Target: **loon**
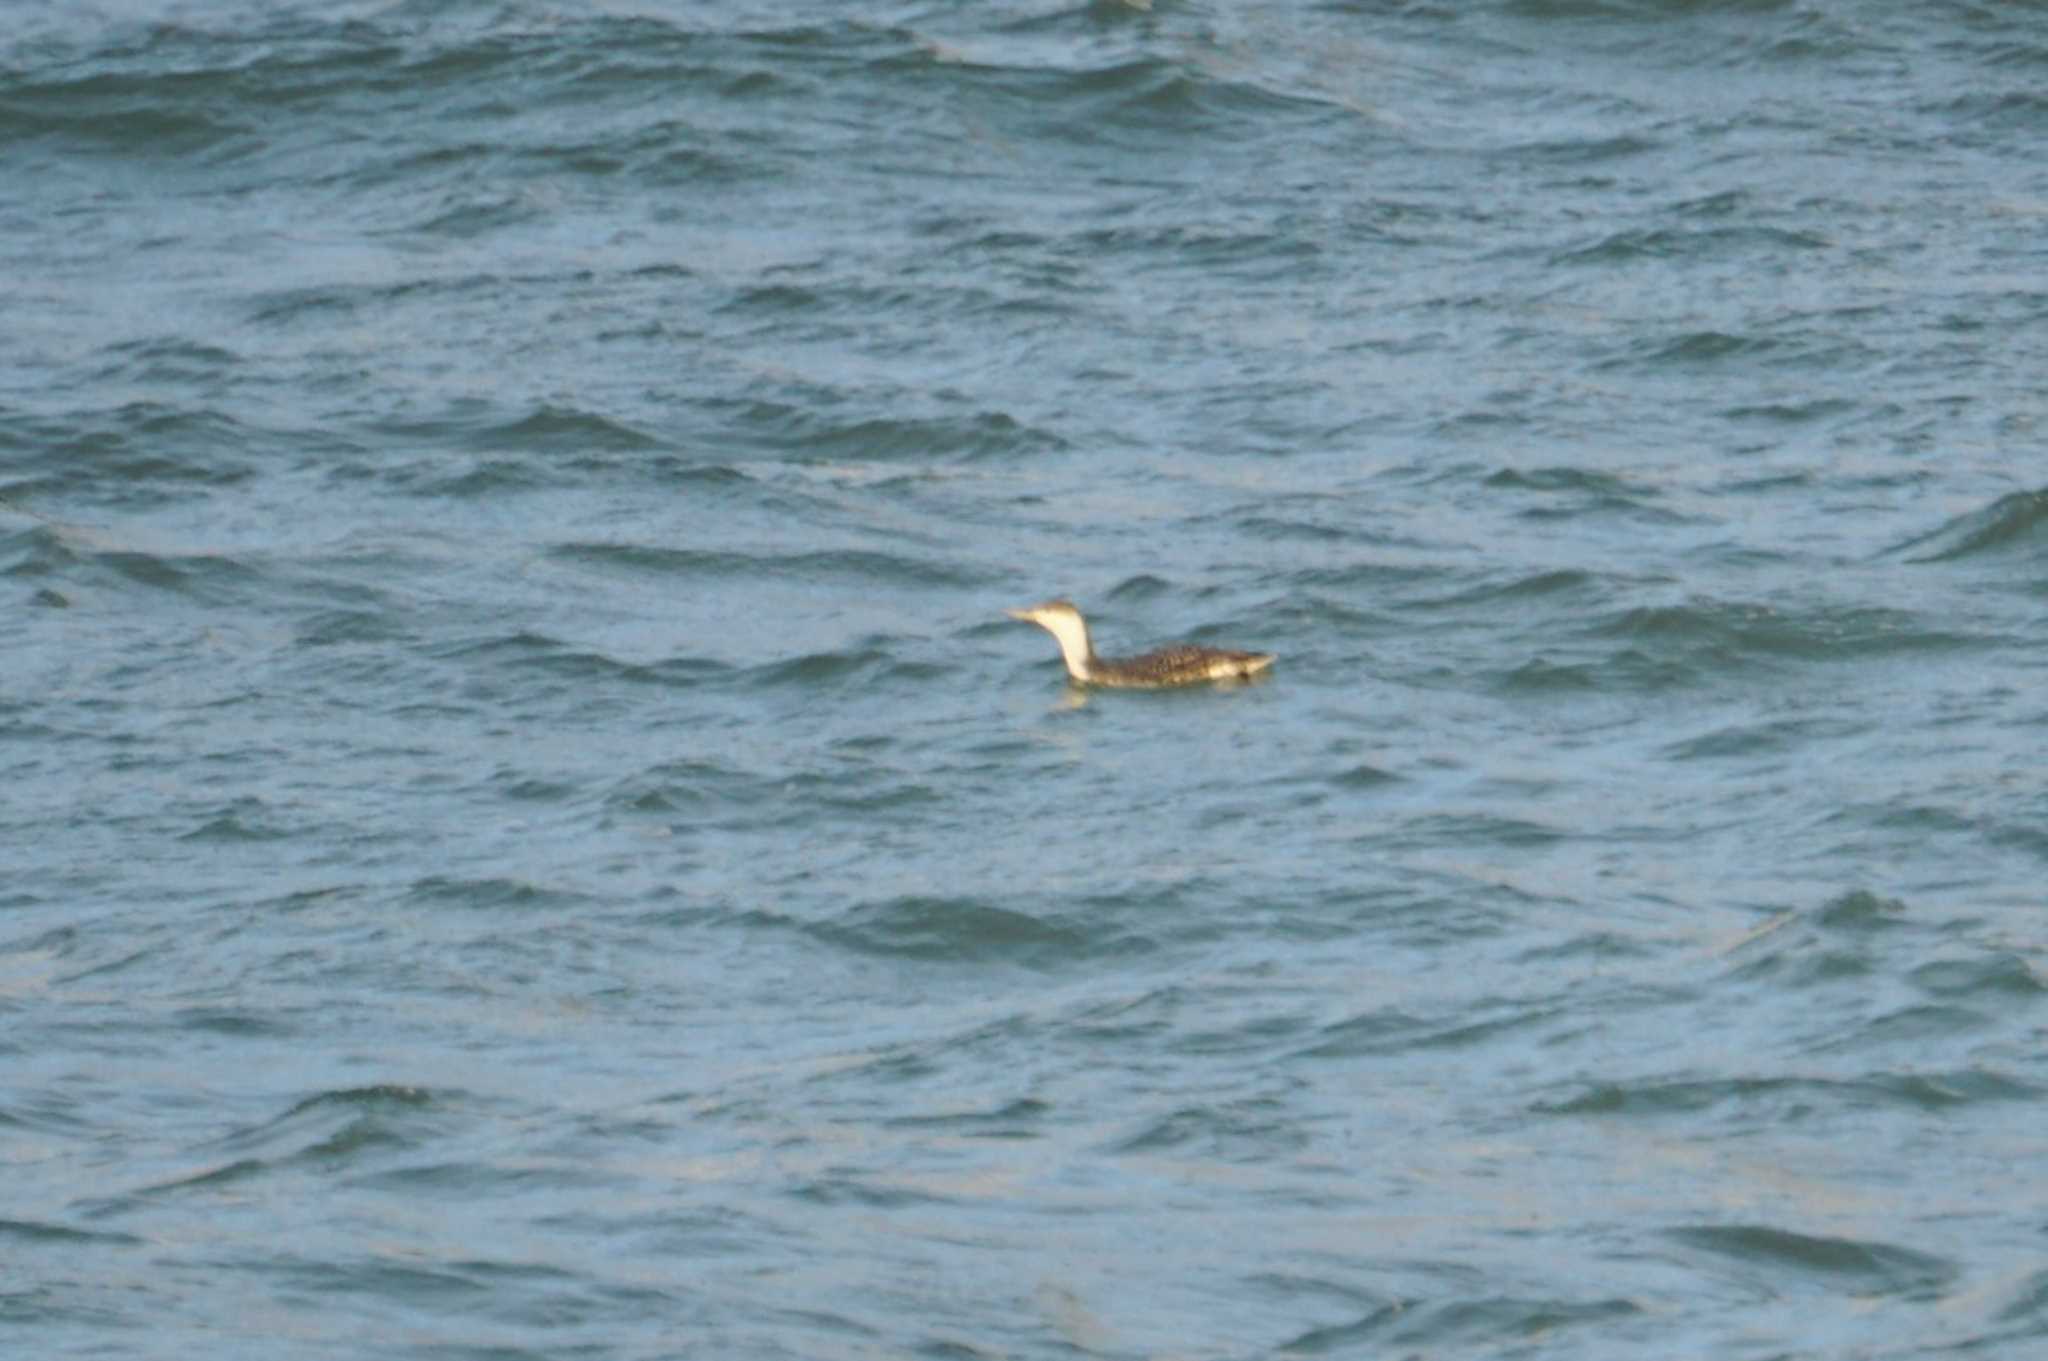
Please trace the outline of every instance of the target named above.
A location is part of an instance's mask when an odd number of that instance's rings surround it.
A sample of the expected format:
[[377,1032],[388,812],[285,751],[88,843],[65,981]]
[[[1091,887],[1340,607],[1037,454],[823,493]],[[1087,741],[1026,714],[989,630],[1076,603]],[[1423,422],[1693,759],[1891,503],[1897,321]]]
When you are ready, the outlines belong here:
[[1102,658],[1094,652],[1086,621],[1073,603],[1065,599],[1054,599],[1031,607],[1005,611],[1010,618],[1036,623],[1051,632],[1060,645],[1069,677],[1077,684],[1133,688],[1163,688],[1251,678],[1270,667],[1276,659],[1273,654],[1225,650],[1190,644],[1173,645],[1130,658]]

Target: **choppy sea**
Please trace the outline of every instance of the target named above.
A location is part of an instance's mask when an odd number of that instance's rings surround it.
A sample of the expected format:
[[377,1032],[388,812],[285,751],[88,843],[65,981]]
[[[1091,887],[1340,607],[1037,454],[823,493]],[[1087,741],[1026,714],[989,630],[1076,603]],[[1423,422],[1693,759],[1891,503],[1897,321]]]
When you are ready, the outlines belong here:
[[[0,1349],[10,1356],[615,1361],[661,1358],[2016,1358],[2048,1355],[2048,22],[2039,4],[1730,0],[1288,3],[15,0],[0,20]],[[1162,694],[1070,691],[1048,636],[1001,613],[1057,594],[1081,603],[1105,652],[1186,640],[1279,653],[1262,684]]]

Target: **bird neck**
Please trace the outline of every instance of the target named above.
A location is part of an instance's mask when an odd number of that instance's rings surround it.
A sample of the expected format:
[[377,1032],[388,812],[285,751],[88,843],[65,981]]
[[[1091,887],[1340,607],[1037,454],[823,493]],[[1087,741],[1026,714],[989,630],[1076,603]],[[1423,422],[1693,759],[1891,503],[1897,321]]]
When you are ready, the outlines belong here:
[[1071,678],[1078,681],[1086,681],[1090,677],[1095,656],[1087,626],[1079,615],[1062,615],[1045,622],[1045,626],[1053,634],[1061,649],[1066,667]]

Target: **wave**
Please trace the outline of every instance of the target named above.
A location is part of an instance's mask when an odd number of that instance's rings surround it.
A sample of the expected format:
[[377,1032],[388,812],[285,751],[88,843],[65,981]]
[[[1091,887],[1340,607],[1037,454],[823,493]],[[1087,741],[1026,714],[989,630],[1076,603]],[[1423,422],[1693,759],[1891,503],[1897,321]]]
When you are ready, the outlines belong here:
[[[292,438],[289,432],[267,430],[212,405],[177,406],[154,400],[136,400],[105,410],[78,410],[38,417],[0,412],[0,447],[10,450],[8,496],[18,505],[33,497],[112,500],[161,498],[179,489],[230,486],[254,475],[256,450],[276,440]],[[203,351],[201,347],[151,345],[145,349],[160,355],[174,351],[184,363]],[[131,358],[135,351],[114,347]]]
[[669,578],[739,579],[749,581],[773,579],[826,583],[864,582],[870,585],[925,588],[982,586],[990,583],[992,575],[953,562],[869,549],[841,549],[778,553],[753,553],[731,550],[665,548],[657,546],[593,542],[570,542],[547,549],[548,558],[614,572]]
[[0,535],[0,574],[39,581],[35,603],[60,608],[78,603],[80,592],[89,590],[111,595],[162,592],[213,607],[257,600],[274,580],[270,572],[224,553],[122,544],[118,532],[46,521],[13,535]]
[[1391,1299],[1349,1322],[1314,1327],[1284,1341],[1276,1350],[1278,1354],[1416,1354],[1505,1355],[1529,1352],[1531,1339],[1565,1339],[1573,1327],[1630,1318],[1644,1313],[1644,1306],[1628,1299],[1480,1295],[1465,1297]]
[[906,414],[845,417],[824,414],[815,405],[756,399],[738,403],[723,403],[738,430],[773,448],[811,460],[949,460],[1012,459],[1068,450],[1069,442],[1057,432],[1022,422],[1002,410],[984,410],[954,415],[924,416]]
[[1598,618],[1589,628],[1591,636],[1625,641],[1653,655],[1680,657],[1705,667],[1720,663],[1780,660],[1835,662],[1919,653],[1953,651],[1979,645],[1980,639],[1937,626],[1911,612],[1882,607],[1825,605],[1800,607],[1749,602],[1702,600],[1671,606],[1636,606]]
[[1942,1257],[1882,1241],[1803,1234],[1763,1224],[1717,1224],[1667,1229],[1666,1238],[1682,1247],[1707,1254],[1737,1266],[1744,1275],[1753,1277],[1757,1288],[1777,1294],[1796,1281],[1827,1290],[1852,1289],[1860,1298],[1902,1297],[1920,1299],[1939,1294],[1962,1273],[1959,1264]]
[[803,924],[799,929],[816,940],[864,955],[961,964],[1009,964],[1044,969],[1122,951],[1115,932],[1080,915],[1036,913],[974,898],[912,894],[860,903],[825,921]]
[[1882,556],[1901,556],[1911,563],[1939,563],[2014,553],[2036,556],[2048,551],[2048,488],[2007,494],[1984,508],[1954,518],[1932,532],[1906,540],[1885,551]]

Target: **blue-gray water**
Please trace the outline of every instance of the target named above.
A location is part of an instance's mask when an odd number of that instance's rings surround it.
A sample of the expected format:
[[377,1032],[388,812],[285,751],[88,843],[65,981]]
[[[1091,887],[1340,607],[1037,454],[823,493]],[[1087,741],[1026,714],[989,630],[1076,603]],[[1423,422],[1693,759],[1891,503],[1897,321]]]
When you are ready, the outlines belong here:
[[[0,1345],[20,1357],[493,1358],[2015,1357],[2048,1355],[2048,449],[2048,28],[2037,5],[1536,0],[1461,6],[1346,3],[202,3],[14,3],[0,28]],[[1279,652],[1271,680],[1233,691],[1069,696],[1049,637],[1000,613],[1059,592],[1089,608],[1106,651],[1184,638]]]

